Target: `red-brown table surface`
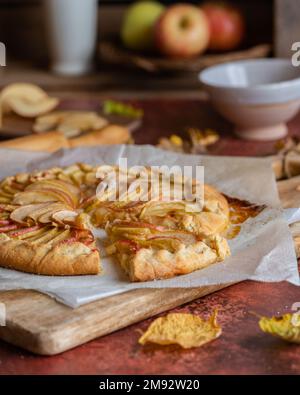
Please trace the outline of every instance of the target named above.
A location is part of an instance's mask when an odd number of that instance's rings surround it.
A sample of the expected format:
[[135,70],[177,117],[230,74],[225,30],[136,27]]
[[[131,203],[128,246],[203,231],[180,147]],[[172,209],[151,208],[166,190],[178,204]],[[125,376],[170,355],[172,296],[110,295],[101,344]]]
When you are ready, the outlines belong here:
[[[188,312],[207,317],[216,307],[219,312],[218,320],[223,329],[222,337],[198,349],[185,350],[175,347],[142,347],[137,342],[141,330],[145,330],[153,318],[144,321],[114,333],[95,340],[60,355],[49,357],[37,356],[0,341],[0,374],[300,374],[300,347],[294,344],[289,344],[261,332],[258,326],[258,319],[253,313],[270,316],[290,312],[293,303],[300,302],[300,288],[287,283],[261,283],[246,281],[189,303],[174,310],[178,312]],[[145,117],[143,126],[135,135],[136,143],[156,143],[159,136],[175,133],[181,134],[187,126],[215,128],[222,136],[220,140],[212,149],[211,153],[221,155],[244,155],[257,156],[275,153],[274,142],[263,143],[240,141],[231,132],[231,126],[218,116],[204,100],[156,100],[134,101],[145,109]],[[290,135],[300,135],[300,115],[289,124]]]

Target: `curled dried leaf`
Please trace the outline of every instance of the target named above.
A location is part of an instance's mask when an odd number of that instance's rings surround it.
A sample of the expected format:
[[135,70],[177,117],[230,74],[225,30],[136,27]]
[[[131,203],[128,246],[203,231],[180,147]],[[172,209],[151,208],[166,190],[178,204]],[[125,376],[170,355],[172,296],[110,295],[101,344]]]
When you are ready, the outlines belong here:
[[284,154],[288,152],[289,150],[294,149],[297,145],[298,143],[296,138],[292,137],[287,137],[287,138],[279,140],[275,142],[274,147],[277,152],[277,153]]
[[295,313],[293,314],[287,314],[277,317],[270,317],[272,318],[265,317],[261,317],[259,323],[261,330],[274,336],[280,337],[280,338],[289,342],[296,343],[300,344],[300,313]]
[[217,338],[221,335],[222,329],[217,323],[217,311],[215,311],[209,319],[205,320],[193,314],[173,313],[163,317],[160,317],[153,321],[145,333],[139,338],[139,343],[143,345],[147,343],[153,343],[163,345],[177,344],[186,349],[201,346]]
[[173,134],[172,136],[171,134],[170,141],[170,142],[177,146],[181,146],[183,145],[183,141],[181,137],[177,135]]
[[[178,152],[189,152],[190,148],[187,146],[186,141],[183,141],[180,137],[176,135],[172,135],[170,138],[164,137],[160,138],[159,140],[158,147],[169,151]],[[179,141],[177,137],[181,140],[178,144]]]
[[190,128],[186,131],[189,135],[192,142],[193,146],[199,146],[197,145],[206,146],[216,143],[219,139],[220,138],[219,134],[215,131],[211,129],[199,130],[201,129],[195,128]]

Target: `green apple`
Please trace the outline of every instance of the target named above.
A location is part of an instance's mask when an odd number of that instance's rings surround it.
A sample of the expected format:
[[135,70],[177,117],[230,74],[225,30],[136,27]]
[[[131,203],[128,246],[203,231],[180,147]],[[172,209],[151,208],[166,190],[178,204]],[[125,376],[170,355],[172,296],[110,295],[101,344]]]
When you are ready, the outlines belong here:
[[153,1],[141,1],[135,3],[128,8],[123,21],[121,32],[121,39],[126,47],[133,50],[148,50],[154,48],[154,24],[163,12],[165,8],[161,3]]

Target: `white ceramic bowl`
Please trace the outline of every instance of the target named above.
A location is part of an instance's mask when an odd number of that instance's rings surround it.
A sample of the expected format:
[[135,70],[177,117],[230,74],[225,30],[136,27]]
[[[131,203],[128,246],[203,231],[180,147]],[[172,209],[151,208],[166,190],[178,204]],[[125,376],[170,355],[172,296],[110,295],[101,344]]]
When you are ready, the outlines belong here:
[[225,63],[207,68],[199,74],[199,79],[210,96],[214,106],[223,116],[235,124],[235,133],[243,138],[255,140],[272,140],[284,137],[287,133],[286,122],[295,116],[300,108],[300,67],[294,67],[289,59],[257,59]]

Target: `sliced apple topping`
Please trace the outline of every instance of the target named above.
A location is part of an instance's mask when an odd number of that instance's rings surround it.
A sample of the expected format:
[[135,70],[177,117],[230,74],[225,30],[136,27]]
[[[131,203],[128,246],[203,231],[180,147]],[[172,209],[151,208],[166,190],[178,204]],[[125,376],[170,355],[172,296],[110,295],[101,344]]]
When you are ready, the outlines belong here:
[[40,227],[39,226],[35,227],[27,228],[26,232],[21,233],[22,229],[14,234],[11,232],[10,236],[13,237],[24,240],[33,244],[41,244],[41,243],[45,244],[49,243],[54,244],[60,243],[63,239],[64,240],[70,236],[70,232],[71,231],[47,226],[45,227]]
[[91,231],[87,229],[73,229],[72,232],[72,238],[76,239],[76,241],[80,242],[88,246],[89,246],[94,243],[95,240],[93,235]]
[[54,202],[58,200],[57,195],[53,196],[54,195],[46,192],[47,191],[41,192],[29,192],[24,191],[26,192],[21,192],[15,195],[13,201],[14,204],[21,205],[26,205],[38,203],[43,203]]
[[53,240],[61,234],[64,230],[60,229],[62,228],[57,228],[55,227],[48,231],[45,235],[41,237],[37,240],[34,241],[34,243],[42,243],[46,244],[48,243],[52,243]]
[[13,202],[15,204],[23,205],[39,203],[54,202],[63,202],[68,206],[72,208],[76,207],[79,201],[80,195],[80,190],[74,189],[72,185],[59,180],[44,180],[42,181],[38,181],[30,185],[26,188],[24,192],[17,193],[14,197]]
[[65,206],[59,203],[55,203],[51,205],[50,205],[48,210],[38,216],[37,221],[42,224],[46,224],[53,223],[53,214],[56,212],[63,210],[67,209],[66,208]]
[[13,233],[10,234],[11,237],[15,237],[21,240],[25,240],[31,243],[31,242],[40,237],[46,233],[46,229],[37,225],[38,226],[33,226],[29,228],[25,228],[27,229],[27,231],[19,232],[18,231],[16,235]]
[[52,220],[61,225],[74,224],[77,217],[78,217],[78,213],[76,211],[66,210],[56,211],[52,216]]
[[10,214],[10,218],[14,221],[22,224],[27,223],[29,218],[33,219],[32,218],[32,214],[36,212],[37,211],[39,212],[46,207],[50,206],[49,205],[48,203],[41,203],[39,204],[33,204],[22,206],[21,206],[16,209]]
[[106,251],[107,255],[112,255],[116,253],[117,252],[121,252],[127,254],[133,254],[137,252],[140,248],[139,244],[134,241],[126,239],[120,239],[122,240],[117,240],[115,243],[110,245],[106,247]]
[[11,198],[5,197],[6,196],[1,196],[1,192],[0,195],[0,203],[10,203],[11,202]]
[[51,215],[57,211],[65,209],[65,204],[61,203],[55,203],[52,202],[48,203],[43,203],[39,206],[40,205],[35,205],[34,210],[30,213],[29,217],[36,222],[43,223],[51,222],[51,218],[49,221],[44,222],[40,220],[43,216],[47,214]]
[[32,226],[30,227],[20,228],[18,224],[17,226],[15,223],[15,228],[13,229],[9,232],[9,236],[12,237],[20,239],[25,239],[34,235],[41,230],[39,225]]
[[14,230],[18,228],[18,225],[16,224],[9,224],[7,225],[1,226],[0,229],[0,233],[3,233],[8,232],[12,230]]
[[12,211],[16,209],[16,205],[8,204],[0,204],[0,213],[12,212]]
[[26,184],[29,180],[29,174],[27,173],[17,173],[15,177],[15,181],[19,184]]
[[64,202],[71,207],[76,207],[79,201],[80,195],[80,190],[76,187],[70,183],[60,180],[42,180],[34,183],[25,188],[25,192],[32,191],[39,193],[45,193],[50,195],[48,196],[55,199],[55,200]]
[[88,173],[95,170],[95,168],[91,165],[86,163],[80,162],[79,161],[78,165],[82,171],[86,172],[87,173]]
[[135,242],[140,247],[149,248],[166,249],[173,252],[179,249],[181,245],[190,245],[199,241],[197,237],[190,233],[185,231],[174,231],[158,226],[142,222],[115,221],[117,222],[107,226],[107,233],[111,241],[116,244],[116,248],[119,249],[119,241],[129,240]]
[[85,174],[82,170],[77,170],[70,174],[70,178],[76,185],[80,185],[82,184],[84,180]]
[[60,230],[58,234],[46,243],[57,244],[58,244],[65,240],[66,240],[71,236],[71,232],[68,228],[67,230]]

